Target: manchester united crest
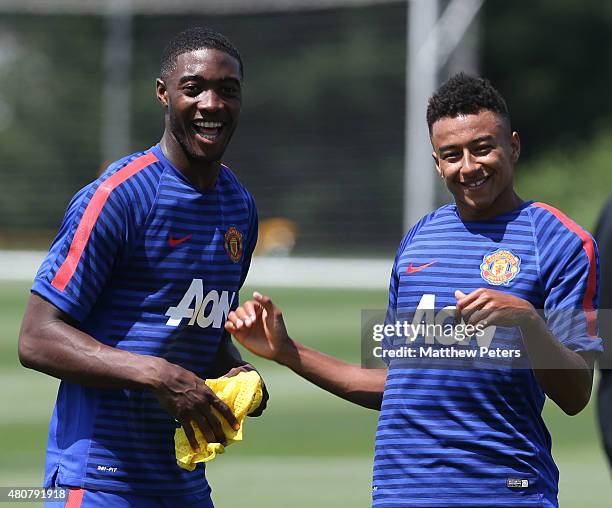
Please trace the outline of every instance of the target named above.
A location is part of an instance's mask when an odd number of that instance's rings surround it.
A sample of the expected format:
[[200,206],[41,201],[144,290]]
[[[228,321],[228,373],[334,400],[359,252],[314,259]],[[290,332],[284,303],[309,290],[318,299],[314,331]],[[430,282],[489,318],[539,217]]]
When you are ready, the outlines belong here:
[[243,252],[243,235],[237,228],[232,226],[227,231],[224,236],[224,246],[227,253],[232,262],[237,263],[241,260]]
[[482,264],[480,265],[481,277],[487,282],[492,285],[508,285],[516,276],[520,271],[520,258],[512,253],[510,250],[500,249],[484,256]]

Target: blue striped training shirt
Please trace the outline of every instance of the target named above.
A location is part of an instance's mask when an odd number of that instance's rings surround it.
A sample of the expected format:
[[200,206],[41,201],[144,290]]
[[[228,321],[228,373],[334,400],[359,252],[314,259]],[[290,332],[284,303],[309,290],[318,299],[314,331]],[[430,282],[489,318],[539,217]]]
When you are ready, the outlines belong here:
[[[558,471],[551,454],[551,439],[541,415],[545,396],[529,366],[520,334],[516,328],[491,327],[494,333],[489,348],[519,351],[521,362],[509,358],[497,363],[452,358],[438,364],[429,358],[414,361],[400,356],[387,358],[389,369],[377,431],[373,477],[373,506],[377,508],[418,507],[557,507]],[[515,210],[486,221],[472,222],[462,221],[455,205],[446,205],[423,218],[406,235],[399,248],[392,272],[387,323],[440,324],[454,312],[456,289],[466,294],[482,287],[507,292],[528,301],[542,312],[553,335],[575,352],[601,352],[603,343],[596,333],[598,263],[596,247],[590,235],[556,209],[541,203],[527,202]],[[395,336],[385,342],[385,352],[409,346],[418,353],[449,348],[434,329],[407,338]],[[467,346],[456,345],[454,349],[477,347],[476,337],[466,338]]]
[[[198,191],[164,156],[158,144],[149,150],[128,156],[111,165],[97,180],[80,190],[69,205],[60,230],[38,272],[32,290],[77,321],[79,328],[104,344],[134,353],[162,357],[205,378],[210,376],[228,312],[238,306],[238,292],[245,279],[257,238],[257,215],[253,199],[229,169],[223,165],[213,190]],[[201,466],[191,473],[176,465],[173,436],[177,423],[161,408],[151,391],[134,389],[96,389],[62,381],[50,425],[44,484],[81,487],[86,489],[168,496],[210,491]]]

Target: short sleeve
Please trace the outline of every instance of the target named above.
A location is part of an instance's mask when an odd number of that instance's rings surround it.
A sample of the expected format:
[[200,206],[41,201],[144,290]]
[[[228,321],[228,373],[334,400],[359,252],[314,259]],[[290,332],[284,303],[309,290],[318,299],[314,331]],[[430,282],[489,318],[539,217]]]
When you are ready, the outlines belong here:
[[597,315],[599,288],[599,263],[597,247],[591,235],[558,210],[548,206],[548,214],[541,220],[538,235],[538,247],[542,282],[545,296],[544,315],[551,333],[568,348],[578,353],[600,353],[603,349],[603,344],[597,329]]
[[75,319],[80,322],[88,315],[111,275],[114,265],[123,252],[129,236],[129,213],[122,192],[116,189],[109,193],[104,179],[100,179],[81,190],[73,199],[69,205],[58,234],[54,240],[47,255],[37,273],[32,290]]

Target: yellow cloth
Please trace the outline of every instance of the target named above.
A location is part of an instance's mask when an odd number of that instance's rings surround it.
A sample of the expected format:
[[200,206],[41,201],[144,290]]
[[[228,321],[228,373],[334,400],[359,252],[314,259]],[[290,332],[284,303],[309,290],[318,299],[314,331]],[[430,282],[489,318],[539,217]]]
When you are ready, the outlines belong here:
[[[221,400],[230,408],[241,426],[236,432],[213,407],[213,411],[220,421],[227,440],[227,445],[242,440],[242,428],[245,417],[260,406],[262,398],[262,383],[259,375],[256,371],[241,372],[234,377],[224,377],[216,379],[207,379],[205,382],[217,396]],[[197,453],[191,448],[182,426],[175,430],[175,452],[178,465],[183,468],[193,472],[196,463],[211,461],[218,454],[224,453],[225,447],[220,443],[208,443],[196,423],[192,421],[192,426],[201,451]]]

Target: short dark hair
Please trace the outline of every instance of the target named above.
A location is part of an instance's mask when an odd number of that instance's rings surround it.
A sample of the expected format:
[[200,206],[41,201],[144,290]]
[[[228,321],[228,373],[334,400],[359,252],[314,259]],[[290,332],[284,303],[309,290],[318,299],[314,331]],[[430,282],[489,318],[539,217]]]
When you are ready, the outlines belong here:
[[244,75],[242,59],[238,50],[227,37],[220,33],[205,27],[191,27],[175,35],[168,43],[162,52],[160,68],[160,76],[163,81],[172,73],[175,68],[177,57],[181,54],[206,48],[219,50],[235,58],[239,62],[240,78]]
[[428,102],[427,115],[427,121],[430,134],[434,123],[441,118],[450,117],[455,117],[459,115],[476,114],[484,110],[489,110],[499,114],[505,119],[510,127],[510,114],[506,103],[499,91],[486,79],[468,75],[464,73],[458,73],[453,76],[434,93]]

